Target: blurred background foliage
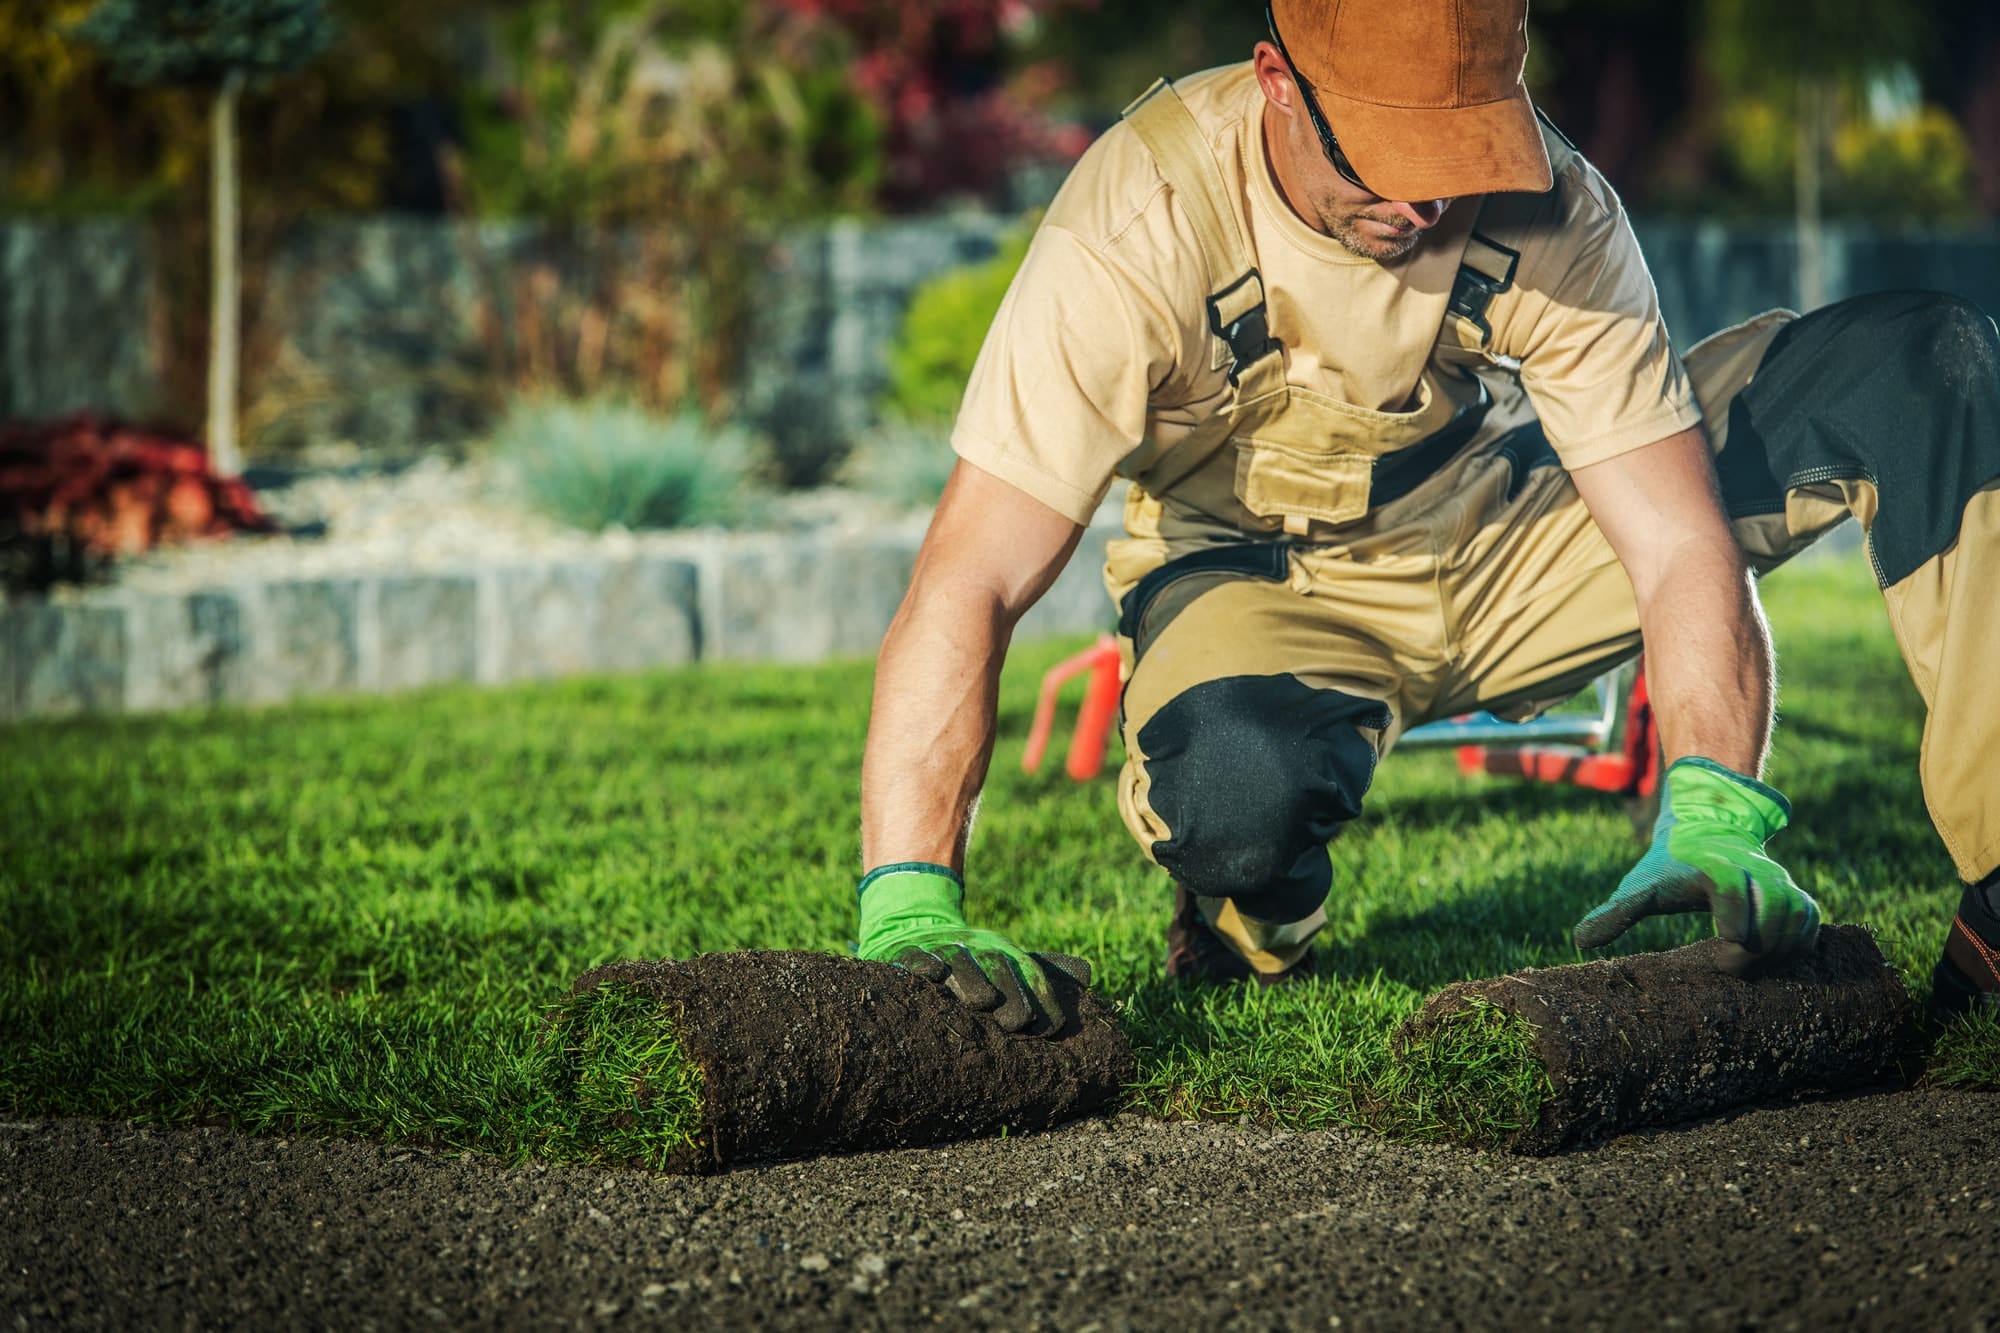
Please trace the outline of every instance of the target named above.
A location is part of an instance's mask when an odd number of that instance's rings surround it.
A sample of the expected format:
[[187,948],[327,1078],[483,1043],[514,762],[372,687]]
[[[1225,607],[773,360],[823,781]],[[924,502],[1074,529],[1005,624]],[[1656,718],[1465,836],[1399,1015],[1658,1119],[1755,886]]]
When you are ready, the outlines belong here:
[[[612,395],[662,417],[738,418],[755,289],[784,230],[826,219],[982,206],[1019,214],[1044,202],[1072,160],[1151,79],[1242,59],[1264,30],[1256,0],[681,0],[328,0],[336,38],[325,56],[243,94],[244,364],[252,399],[280,382],[259,270],[302,217],[390,212],[454,218],[479,289],[471,305],[485,359],[479,387],[496,419],[511,400]],[[1737,219],[1852,219],[1889,227],[1969,223],[2000,216],[2000,5],[1974,0],[1534,0],[1528,78],[1537,99],[1639,212]],[[35,216],[142,215],[163,254],[158,340],[171,415],[196,420],[206,353],[208,135],[200,91],[121,84],[77,32],[100,0],[0,0],[0,213]],[[921,293],[897,349],[886,414],[928,439],[948,413],[1014,257]],[[806,396],[763,424],[769,470],[800,486],[836,476],[853,443]],[[520,223],[543,239],[526,250],[494,229]]]
[[[1239,60],[1262,33],[1261,4],[1247,0],[635,0],[333,0],[337,48],[246,100],[246,206],[284,214],[383,209],[608,222],[774,222],[836,214],[923,210],[963,200],[1017,205],[1024,178],[1036,194],[1153,76]],[[1813,77],[1835,92],[1829,212],[1874,214],[1908,187],[1912,220],[2000,214],[2000,8],[1982,0],[1536,0],[1529,77],[1538,98],[1637,208],[1783,214],[1790,207],[1780,144],[1798,111],[1784,85]],[[0,194],[9,213],[93,213],[166,208],[201,175],[200,101],[183,92],[120,86],[75,32],[96,0],[0,0]]]
[[655,410],[691,405],[718,416],[728,411],[747,328],[751,289],[777,227],[816,216],[869,210],[881,168],[882,127],[846,73],[852,52],[839,29],[779,6],[735,0],[534,0],[494,15],[480,61],[487,80],[454,106],[457,135],[438,145],[442,195],[456,210],[482,218],[535,218],[547,224],[543,258],[523,264],[483,262],[482,322],[496,383],[519,393],[587,396],[614,385]]
[[1033,228],[1026,224],[1003,240],[996,254],[988,260],[944,273],[919,287],[905,312],[898,336],[889,349],[889,382],[885,406],[891,415],[903,417],[914,425],[944,428],[956,417],[964,390],[985,335],[1027,253]]

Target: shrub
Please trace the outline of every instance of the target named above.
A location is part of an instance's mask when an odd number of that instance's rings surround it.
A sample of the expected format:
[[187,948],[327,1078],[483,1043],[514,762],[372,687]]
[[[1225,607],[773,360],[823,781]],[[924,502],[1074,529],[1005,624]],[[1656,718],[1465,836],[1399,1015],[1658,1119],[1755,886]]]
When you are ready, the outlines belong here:
[[855,49],[850,65],[852,86],[868,99],[880,119],[887,170],[881,185],[882,201],[896,210],[934,206],[939,198],[973,196],[993,199],[1004,194],[1013,168],[1042,163],[1075,161],[1091,137],[1081,125],[1052,118],[1046,110],[1066,79],[1059,64],[1045,60],[1021,67],[1013,57],[1046,19],[1068,10],[1096,8],[1097,0],[764,0],[767,7],[800,17],[828,20],[846,33]]
[[738,428],[710,423],[692,410],[667,418],[618,402],[518,399],[505,416],[496,435],[497,452],[513,469],[532,504],[560,521],[595,532],[617,524],[629,529],[668,528],[728,520],[742,510],[755,457],[751,438]]
[[906,421],[892,421],[881,426],[856,447],[844,470],[845,478],[858,489],[899,504],[914,506],[935,506],[957,459],[942,429]]
[[849,432],[839,413],[830,411],[826,386],[809,381],[794,381],[783,387],[757,421],[767,439],[770,467],[778,484],[789,489],[808,489],[829,482],[853,449]]
[[[1947,222],[1968,220],[1974,212],[1973,155],[1965,134],[1949,113],[1930,105],[1914,105],[1902,114],[1879,120],[1850,97],[1833,131],[1822,204],[1827,216],[1872,219],[1904,217]],[[1732,177],[1731,204],[1744,211],[1778,212],[1793,206],[1797,177],[1799,127],[1795,109],[1782,101],[1745,97],[1727,105],[1721,116],[1723,159]]]
[[1951,114],[1936,106],[1922,105],[1891,119],[1862,118],[1849,121],[1838,130],[1832,146],[1843,212],[1858,216],[1918,216],[1930,221],[1969,221],[1974,214],[1973,155],[1967,136]]
[[224,536],[237,531],[270,532],[275,526],[258,509],[250,490],[239,479],[217,477],[201,444],[192,440],[82,414],[53,421],[0,424],[0,587],[40,590],[56,582],[79,582],[106,570],[113,557],[143,551],[161,542]]
[[484,284],[475,317],[496,377],[516,391],[590,397],[613,387],[656,409],[694,401],[715,412],[733,396],[750,332],[756,275],[766,266],[772,229],[799,219],[866,209],[881,169],[877,118],[846,77],[848,39],[821,15],[781,11],[758,0],[522,0],[491,23],[494,62],[508,89],[499,99],[474,98],[463,107],[468,139],[462,162],[466,198],[481,216],[544,218],[585,262],[519,265],[503,254],[486,255],[482,230],[464,229]]
[[917,422],[947,422],[955,416],[976,357],[1011,282],[1026,255],[1031,232],[1027,228],[1006,238],[995,255],[983,262],[950,270],[921,285],[912,298],[898,335],[889,351],[890,387],[885,404],[893,413]]

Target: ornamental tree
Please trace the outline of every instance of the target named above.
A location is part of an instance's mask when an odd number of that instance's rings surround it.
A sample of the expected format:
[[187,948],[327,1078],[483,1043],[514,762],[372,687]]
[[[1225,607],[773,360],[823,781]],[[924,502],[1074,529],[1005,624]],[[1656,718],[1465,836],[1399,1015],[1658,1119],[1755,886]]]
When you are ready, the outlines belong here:
[[1706,56],[1728,90],[1773,96],[1796,107],[1795,186],[1794,192],[1800,310],[1809,311],[1824,303],[1828,296],[1823,255],[1822,199],[1826,159],[1839,125],[1842,99],[1876,76],[1914,59],[1927,39],[1922,0],[1705,0],[1704,25]]
[[75,28],[76,34],[101,49],[117,76],[132,83],[192,86],[211,94],[212,183],[211,238],[213,262],[208,389],[208,444],[215,469],[224,476],[240,473],[242,462],[237,436],[240,281],[238,258],[239,213],[236,126],[238,100],[243,88],[300,67],[325,49],[334,34],[323,0],[104,0]]

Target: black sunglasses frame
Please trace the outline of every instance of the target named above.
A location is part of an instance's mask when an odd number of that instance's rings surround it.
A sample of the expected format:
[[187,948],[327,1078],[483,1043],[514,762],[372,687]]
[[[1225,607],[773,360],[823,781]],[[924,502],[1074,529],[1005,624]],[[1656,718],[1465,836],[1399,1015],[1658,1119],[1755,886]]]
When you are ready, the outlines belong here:
[[1269,32],[1273,42],[1287,66],[1327,158],[1338,174],[1356,187],[1371,194],[1376,193],[1361,179],[1339,144],[1314,97],[1310,85],[1299,72],[1277,30],[1271,0],[1265,0],[1265,15]]

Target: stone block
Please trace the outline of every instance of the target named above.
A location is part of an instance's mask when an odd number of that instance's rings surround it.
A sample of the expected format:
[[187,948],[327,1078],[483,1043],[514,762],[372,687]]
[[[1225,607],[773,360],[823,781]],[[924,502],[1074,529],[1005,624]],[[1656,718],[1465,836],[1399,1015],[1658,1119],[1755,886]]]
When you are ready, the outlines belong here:
[[45,220],[23,218],[0,222],[0,419],[52,416],[80,410],[139,417],[157,410],[160,402],[159,366],[148,331],[154,302],[153,259],[142,224],[129,219]]
[[478,582],[470,575],[412,575],[382,577],[375,588],[375,651],[370,687],[392,692],[442,682],[473,680],[478,669]]
[[600,654],[601,668],[611,671],[635,671],[691,663],[701,656],[701,629],[698,605],[698,575],[696,565],[688,559],[644,555],[612,565],[607,571],[603,587]]
[[128,674],[124,705],[133,710],[178,708],[238,701],[247,698],[251,676],[244,610],[239,594],[225,588],[185,594],[133,594],[125,601],[128,629]]
[[480,662],[479,679],[500,682],[556,678],[604,669],[599,641],[607,566],[604,562],[571,562],[496,570],[486,585],[491,601],[491,621],[485,632],[488,659]]
[[123,706],[126,677],[127,626],[124,608],[111,604],[54,603],[30,601],[11,604],[0,614],[0,640],[6,641],[11,664],[6,683],[14,716],[22,718],[65,715],[88,711],[117,711]]
[[729,541],[710,550],[703,589],[703,654],[723,660],[809,662],[833,656],[872,656],[908,586],[917,548],[915,539],[871,539],[767,538]]
[[352,578],[282,580],[263,586],[261,614],[253,632],[254,664],[246,697],[258,703],[353,690],[360,685],[359,580]]

